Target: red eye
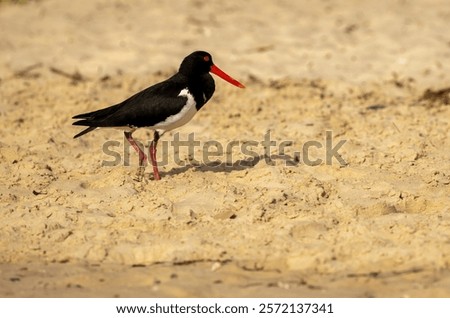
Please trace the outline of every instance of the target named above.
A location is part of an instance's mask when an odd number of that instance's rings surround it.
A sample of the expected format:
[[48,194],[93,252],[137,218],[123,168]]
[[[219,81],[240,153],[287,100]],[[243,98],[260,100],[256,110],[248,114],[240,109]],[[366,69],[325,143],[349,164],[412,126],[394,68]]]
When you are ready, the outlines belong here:
[[203,58],[205,62],[209,62],[210,61],[210,57],[208,56],[204,56]]

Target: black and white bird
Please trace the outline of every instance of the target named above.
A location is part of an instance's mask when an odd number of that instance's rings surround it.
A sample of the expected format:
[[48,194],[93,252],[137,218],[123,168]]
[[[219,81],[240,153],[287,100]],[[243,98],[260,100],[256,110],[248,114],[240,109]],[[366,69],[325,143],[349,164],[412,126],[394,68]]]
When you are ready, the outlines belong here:
[[87,126],[87,128],[73,137],[77,138],[98,128],[119,128],[124,130],[125,137],[139,155],[139,167],[137,175],[138,180],[142,180],[147,159],[145,154],[132,137],[132,133],[139,128],[147,128],[154,131],[154,137],[149,149],[149,153],[153,169],[154,180],[160,180],[156,157],[156,149],[159,138],[166,132],[186,124],[208,101],[212,96],[215,90],[215,84],[210,72],[218,76],[237,87],[244,88],[244,86],[214,65],[211,55],[204,51],[196,51],[184,58],[177,73],[168,79],[145,89],[130,97],[121,103],[99,110],[74,116],[73,119],[80,119],[72,124],[78,126]]

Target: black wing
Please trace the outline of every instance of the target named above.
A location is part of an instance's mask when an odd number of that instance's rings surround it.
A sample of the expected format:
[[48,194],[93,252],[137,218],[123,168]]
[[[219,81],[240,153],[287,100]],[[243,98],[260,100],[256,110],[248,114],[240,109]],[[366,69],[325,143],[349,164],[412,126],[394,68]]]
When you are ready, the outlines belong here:
[[82,119],[73,123],[73,125],[90,127],[78,134],[74,138],[78,137],[93,130],[98,127],[150,127],[165,120],[166,118],[179,112],[187,102],[187,97],[183,96],[178,96],[182,89],[186,88],[186,84],[175,75],[166,81],[159,83],[144,90],[132,96],[121,103],[102,109],[95,111],[74,116],[73,119]]

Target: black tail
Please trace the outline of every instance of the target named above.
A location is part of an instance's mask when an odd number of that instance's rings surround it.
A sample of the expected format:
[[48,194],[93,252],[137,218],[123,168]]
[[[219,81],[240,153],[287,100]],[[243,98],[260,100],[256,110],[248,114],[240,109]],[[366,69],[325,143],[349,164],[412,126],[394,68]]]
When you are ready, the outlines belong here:
[[[77,138],[96,129],[98,124],[101,124],[104,120],[106,118],[118,110],[121,106],[121,104],[117,104],[106,108],[91,112],[81,114],[71,117],[74,119],[82,119],[73,123],[73,125],[82,126],[90,126],[73,137]],[[105,125],[100,125],[103,127]]]
[[117,105],[110,106],[106,108],[90,112],[77,115],[72,117],[74,119],[92,119],[90,120],[96,119],[98,120],[103,119],[107,117],[117,111],[121,106],[121,104],[115,104]]
[[73,137],[74,139],[79,137],[92,131],[96,129],[98,127],[89,127],[79,133],[77,134]]

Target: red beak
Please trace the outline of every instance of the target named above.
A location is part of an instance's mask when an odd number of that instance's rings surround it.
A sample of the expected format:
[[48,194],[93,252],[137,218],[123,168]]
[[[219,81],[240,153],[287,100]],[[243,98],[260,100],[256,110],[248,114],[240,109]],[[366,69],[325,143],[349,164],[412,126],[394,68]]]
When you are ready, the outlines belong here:
[[240,88],[245,88],[245,86],[224,72],[216,66],[213,64],[211,67],[210,72],[218,76],[231,84]]

